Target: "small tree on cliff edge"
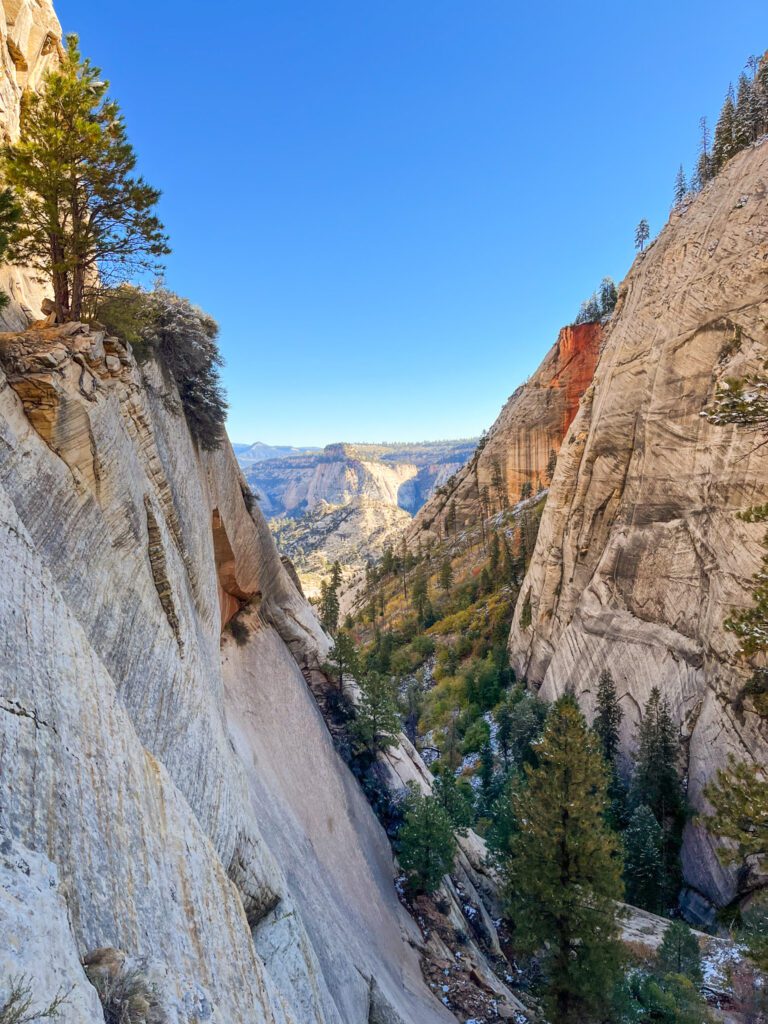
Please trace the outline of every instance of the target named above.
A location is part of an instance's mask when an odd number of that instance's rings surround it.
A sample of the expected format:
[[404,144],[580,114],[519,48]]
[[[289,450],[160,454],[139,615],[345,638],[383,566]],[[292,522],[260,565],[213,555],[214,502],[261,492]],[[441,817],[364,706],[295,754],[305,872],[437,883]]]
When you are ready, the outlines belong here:
[[108,83],[101,80],[100,70],[80,55],[77,37],[71,34],[61,66],[45,75],[43,92],[25,94],[19,141],[2,148],[2,171],[7,182],[19,198],[23,215],[12,237],[11,259],[31,266],[51,278],[58,320],[79,320],[83,316],[86,291],[97,277],[113,283],[141,272],[158,271],[157,260],[169,252],[163,227],[153,211],[161,193],[133,174],[137,162],[117,104],[107,97]]

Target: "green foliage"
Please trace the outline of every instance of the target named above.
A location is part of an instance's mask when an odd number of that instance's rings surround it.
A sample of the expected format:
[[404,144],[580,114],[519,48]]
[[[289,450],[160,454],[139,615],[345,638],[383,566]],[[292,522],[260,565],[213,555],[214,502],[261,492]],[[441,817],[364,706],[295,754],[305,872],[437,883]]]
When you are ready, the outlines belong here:
[[684,921],[675,920],[667,928],[657,953],[656,970],[662,975],[684,976],[695,985],[699,985],[703,982],[702,959],[698,940]]
[[650,231],[648,222],[644,217],[638,224],[635,231],[635,239],[634,237],[635,248],[642,252],[650,236]]
[[490,734],[488,723],[481,717],[473,721],[464,734],[462,745],[462,753],[465,755],[473,753],[477,753],[489,742]]
[[526,766],[527,785],[512,792],[513,811],[520,828],[510,841],[511,851],[506,863],[504,892],[515,929],[514,940],[521,949],[539,953],[544,980],[543,998],[546,1014],[560,1024],[581,1024],[608,1019],[621,976],[622,954],[618,938],[616,901],[622,896],[619,844],[605,822],[607,775],[597,743],[573,698],[564,697],[552,707],[536,750],[538,767]]
[[627,902],[655,913],[663,912],[668,894],[665,890],[664,839],[662,830],[653,813],[646,805],[640,805],[633,812],[623,836],[625,854],[624,861],[624,874]]
[[389,677],[377,672],[369,672],[360,679],[359,683],[361,696],[351,728],[352,736],[360,746],[372,753],[385,750],[397,744],[397,738],[400,731],[400,722],[394,686]]
[[679,745],[677,731],[672,721],[668,701],[662,697],[659,689],[654,687],[645,708],[638,734],[638,751],[632,787],[632,803],[634,807],[645,805],[650,809],[663,832],[664,871],[661,891],[668,894],[674,891],[680,880],[679,854],[687,811],[686,801],[677,768]]
[[618,762],[620,730],[623,714],[618,699],[613,678],[608,670],[603,670],[599,678],[596,705],[596,712],[593,727],[609,771],[608,798],[609,796],[608,820],[612,827],[619,828],[623,826],[626,820],[626,788],[622,779]]
[[99,297],[94,309],[94,318],[110,332],[131,344],[139,362],[155,357],[166,376],[170,376],[177,388],[186,420],[192,435],[204,450],[214,450],[220,446],[224,438],[227,404],[219,373],[223,361],[217,345],[218,325],[213,318],[188,300],[159,285],[151,291],[125,285],[104,291]]
[[444,592],[448,592],[451,588],[453,581],[453,576],[452,565],[450,557],[446,556],[441,563],[439,578],[439,583],[440,587]]
[[526,595],[523,604],[520,617],[520,624],[521,628],[526,629],[530,627],[532,623],[532,610],[530,596],[530,590]]
[[22,109],[20,141],[3,146],[2,167],[6,183],[16,192],[23,214],[12,234],[11,259],[34,268],[52,281],[58,319],[81,320],[87,288],[99,279],[111,283],[148,270],[158,272],[157,260],[169,252],[163,228],[153,211],[161,193],[134,175],[136,160],[118,105],[107,97],[108,83],[102,80],[101,71],[80,55],[77,36],[69,36],[64,60],[46,74],[41,91],[27,91]]
[[762,861],[768,854],[768,784],[761,769],[757,765],[744,762],[736,763],[731,758],[727,769],[718,771],[715,781],[706,788],[705,795],[713,807],[714,813],[708,818],[710,831],[731,841],[733,848],[721,848],[720,857],[725,863],[738,864],[748,857],[756,857]]
[[739,940],[745,943],[750,957],[761,971],[768,971],[768,898],[764,892],[757,895],[749,906],[741,913],[741,928],[738,936]]
[[[599,290],[593,294],[589,299],[583,302],[574,323],[577,325],[587,323],[598,323],[610,318],[615,308],[617,300],[617,292],[616,285],[610,277],[606,277],[602,280]],[[551,478],[552,472],[547,474]]]
[[[10,188],[0,189],[0,263],[6,260],[11,244],[12,239],[19,227],[22,214],[21,206]],[[4,291],[0,290],[0,311],[8,306],[10,298]]]
[[504,768],[514,765],[522,769],[525,764],[535,765],[537,761],[535,750],[535,745],[541,734],[548,711],[548,705],[530,692],[522,684],[511,689],[504,700],[493,713],[498,726],[497,738]]
[[61,1015],[62,1009],[69,997],[71,991],[64,993],[60,990],[56,996],[46,1007],[39,1009],[34,1009],[34,999],[32,991],[32,980],[20,975],[9,979],[6,992],[0,991],[0,1024],[34,1024],[42,1020],[58,1019]]
[[332,636],[336,634],[338,627],[340,610],[339,603],[339,592],[342,578],[340,563],[336,560],[332,565],[329,579],[321,581],[321,590],[319,610],[319,617],[324,630]]
[[519,830],[517,814],[515,809],[518,791],[525,783],[521,772],[511,769],[503,780],[501,791],[490,808],[489,824],[484,837],[493,863],[503,872],[506,868],[506,863],[512,852],[512,843]]
[[359,675],[359,666],[357,652],[352,637],[344,630],[339,630],[336,635],[334,645],[329,651],[325,668],[328,674],[336,677],[340,691],[343,685],[343,677],[345,673],[355,676]]
[[451,820],[446,810],[437,798],[423,795],[412,783],[404,806],[404,820],[398,836],[398,859],[408,881],[408,888],[415,893],[432,893],[437,889],[444,875],[451,870],[456,851],[456,841]]
[[474,795],[471,785],[465,780],[458,781],[453,771],[446,767],[436,773],[433,788],[433,794],[444,809],[450,820],[454,830],[463,834],[474,822]]
[[709,1024],[713,1020],[701,995],[689,979],[683,976],[667,975],[662,978],[646,972],[634,972],[630,978],[629,991],[631,1002],[623,1019],[634,1024]]

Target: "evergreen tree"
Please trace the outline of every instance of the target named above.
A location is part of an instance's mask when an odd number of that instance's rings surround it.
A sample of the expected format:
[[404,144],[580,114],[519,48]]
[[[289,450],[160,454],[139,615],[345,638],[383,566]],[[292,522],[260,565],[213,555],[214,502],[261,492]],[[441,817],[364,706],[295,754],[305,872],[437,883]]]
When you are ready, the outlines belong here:
[[636,1024],[712,1024],[713,1019],[701,995],[689,979],[678,975],[667,975],[660,979],[657,975],[636,970],[630,977],[629,984],[631,1003],[624,1018]]
[[656,968],[661,975],[673,975],[684,976],[695,985],[701,985],[703,978],[701,950],[697,939],[689,927],[682,920],[675,920],[667,928],[657,953]]
[[4,179],[16,194],[24,211],[14,232],[11,259],[42,272],[52,283],[58,320],[82,320],[87,288],[99,279],[110,284],[147,270],[158,273],[157,260],[169,252],[162,225],[153,212],[161,194],[135,175],[136,158],[117,104],[107,97],[108,83],[102,79],[100,70],[81,57],[76,36],[69,35],[63,61],[45,75],[42,89],[25,93],[18,142],[6,144],[1,154]]
[[644,217],[638,224],[635,233],[635,248],[642,252],[650,236],[650,231],[648,222]]
[[676,175],[674,189],[674,205],[677,206],[681,204],[688,191],[688,186],[686,180],[684,169],[682,164],[681,164]]
[[635,807],[644,804],[648,806],[662,829],[664,840],[664,888],[670,893],[679,881],[680,874],[679,855],[686,814],[686,804],[681,782],[676,767],[679,747],[677,732],[671,718],[668,701],[662,698],[659,689],[654,687],[646,705],[638,733],[638,752],[632,788],[632,802]]
[[547,478],[551,481],[554,474],[557,462],[557,454],[554,449],[550,448],[546,471]]
[[493,580],[498,579],[501,554],[501,548],[498,534],[494,531],[490,544],[489,567],[491,577]]
[[598,684],[596,710],[593,727],[607,765],[611,766],[616,763],[619,747],[620,728],[623,717],[623,713],[619,703],[613,678],[609,670],[605,669],[600,674]]
[[480,752],[480,794],[482,813],[486,816],[490,811],[491,806],[497,795],[497,791],[494,754],[490,739],[483,743]]
[[735,109],[733,89],[730,85],[715,130],[714,140],[712,152],[712,170],[715,175],[734,154],[736,150],[734,140],[735,118]]
[[746,74],[742,73],[738,81],[736,105],[734,115],[734,121],[733,138],[735,151],[739,151],[750,145],[757,138],[757,112],[755,106],[755,95],[752,81]]
[[349,633],[344,630],[339,630],[335,638],[334,646],[329,650],[326,671],[337,678],[339,691],[343,689],[343,677],[345,673],[355,676],[359,675],[359,667],[355,645]]
[[441,564],[439,579],[439,584],[441,589],[446,592],[450,591],[453,581],[453,576],[452,563],[450,557],[446,555]]
[[622,896],[618,842],[605,823],[606,772],[598,746],[573,698],[566,696],[553,705],[537,748],[538,768],[526,767],[527,785],[513,795],[513,809],[520,831],[513,836],[505,877],[505,894],[515,928],[515,940],[520,948],[539,952],[544,981],[544,1008],[547,1016],[561,1024],[584,1024],[611,1019],[612,1007],[622,975],[622,953],[618,938],[616,901]]
[[404,699],[401,703],[403,722],[403,730],[410,741],[415,745],[417,738],[418,723],[421,716],[424,701],[422,688],[416,679],[412,679],[408,682],[405,692]]
[[363,676],[360,681],[360,700],[356,707],[356,714],[350,730],[360,747],[372,754],[385,750],[397,744],[397,738],[400,731],[400,723],[394,687],[390,679],[378,672],[372,671]]
[[608,822],[614,829],[620,829],[626,822],[626,810],[627,796],[626,787],[621,776],[619,761],[619,734],[623,713],[620,706],[612,676],[608,670],[603,670],[599,678],[596,707],[596,714],[593,724],[594,729],[609,772],[608,796]]
[[705,790],[705,795],[715,811],[709,818],[709,831],[732,842],[733,848],[723,848],[719,854],[724,863],[739,864],[749,857],[756,858],[761,865],[768,856],[768,783],[760,766],[743,762],[737,764],[731,759],[727,769],[718,771],[716,778]]
[[645,805],[641,805],[633,812],[623,836],[625,854],[624,859],[624,875],[627,901],[631,904],[654,913],[662,913],[665,907],[663,833],[651,810]]
[[424,625],[427,609],[429,604],[428,583],[426,576],[420,571],[413,581],[411,591],[411,596],[412,604],[420,625]]
[[513,768],[506,776],[502,784],[501,791],[491,807],[489,816],[490,820],[485,834],[485,838],[492,862],[504,876],[508,869],[508,859],[511,855],[513,839],[518,831],[518,822],[515,811],[516,792],[525,784],[521,773]]
[[449,818],[454,829],[461,834],[474,823],[474,799],[472,787],[466,781],[458,782],[453,771],[445,767],[436,773],[433,786],[433,794],[445,811]]
[[404,820],[398,836],[398,860],[407,877],[409,889],[414,893],[433,893],[438,887],[442,879],[451,869],[456,851],[456,842],[451,821],[445,809],[435,797],[424,795],[411,783],[404,805]]
[[706,117],[701,117],[699,121],[700,140],[699,145],[699,155],[697,160],[696,169],[692,183],[693,191],[698,191],[705,186],[712,176],[712,162],[710,150],[710,136],[709,129]]
[[613,314],[617,301],[618,295],[616,286],[613,280],[609,277],[605,277],[601,282],[599,294],[600,319],[605,319]]
[[334,575],[333,570],[329,581],[321,580],[321,591],[319,608],[321,625],[328,634],[333,635],[337,632],[340,611],[338,595],[338,586],[334,581]]

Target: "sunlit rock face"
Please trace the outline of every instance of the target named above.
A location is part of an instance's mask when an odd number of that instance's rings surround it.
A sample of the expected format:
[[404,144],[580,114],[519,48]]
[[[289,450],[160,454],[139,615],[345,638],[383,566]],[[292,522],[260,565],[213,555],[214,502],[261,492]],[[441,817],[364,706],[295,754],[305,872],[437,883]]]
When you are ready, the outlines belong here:
[[600,349],[603,327],[598,323],[566,326],[534,375],[513,393],[489,432],[486,444],[417,514],[407,536],[411,546],[442,538],[449,530],[448,518],[455,514],[457,527],[474,523],[483,514],[487,515],[517,502],[526,484],[534,492],[548,484],[554,459],[579,406],[581,397],[591,382]]
[[[721,381],[763,369],[768,352],[766,271],[768,267],[768,147],[764,144],[738,154],[703,192],[674,213],[659,237],[636,262],[623,285],[595,376],[561,449],[532,562],[517,609],[509,645],[513,666],[550,699],[570,685],[590,709],[598,676],[604,666],[612,671],[624,707],[624,745],[629,751],[640,712],[654,685],[668,698],[680,730],[683,768],[694,807],[702,807],[702,787],[729,754],[765,763],[765,727],[748,702],[738,712],[733,703],[749,671],[738,658],[736,639],[722,627],[732,609],[749,606],[753,577],[760,564],[764,526],[744,523],[736,513],[768,499],[768,451],[755,431],[711,425],[702,415]],[[734,875],[723,871],[701,826],[690,825],[685,838],[684,867],[690,884],[720,904],[735,895]]]
[[[247,511],[243,479],[228,443],[210,455],[196,449],[168,382],[153,364],[141,370],[121,342],[77,324],[0,335],[0,563],[12,586],[0,588],[0,830],[21,854],[52,860],[71,926],[69,963],[102,946],[138,959],[157,980],[171,1020],[260,1021],[366,1024],[372,992],[395,1020],[453,1020],[425,986],[419,969],[419,931],[397,900],[390,845],[359,789],[334,749],[306,682],[324,661],[329,642],[285,569],[261,514]],[[247,605],[248,639],[242,648],[222,630],[223,622]],[[42,999],[52,997],[53,976],[25,961]],[[22,911],[0,903],[0,931]]]

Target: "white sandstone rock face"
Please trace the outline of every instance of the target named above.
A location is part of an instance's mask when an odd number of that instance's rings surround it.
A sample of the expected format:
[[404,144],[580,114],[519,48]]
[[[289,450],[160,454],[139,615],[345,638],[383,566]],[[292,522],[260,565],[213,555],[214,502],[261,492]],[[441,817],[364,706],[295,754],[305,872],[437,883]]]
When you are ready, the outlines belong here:
[[[34,855],[46,854],[54,860],[73,929],[72,959],[107,945],[153,965],[172,1021],[365,1024],[374,987],[404,1021],[451,1021],[421,979],[411,921],[397,899],[388,847],[375,817],[333,749],[306,683],[325,657],[329,643],[281,562],[263,517],[247,513],[242,479],[229,446],[205,456],[196,450],[182,416],[168,411],[167,384],[152,366],[142,373],[117,339],[69,325],[0,337],[0,564],[11,585],[0,591],[0,828]],[[262,628],[239,671],[222,676],[222,622],[248,601]],[[47,992],[39,963],[28,961],[25,971]],[[346,927],[356,920],[355,942],[345,941]]]
[[[43,1012],[56,998],[63,998],[60,1018],[86,1024],[103,1024],[101,1005],[95,990],[88,981],[77,956],[75,943],[67,913],[67,905],[60,891],[56,868],[46,857],[31,852],[0,830],[0,1002],[0,1006],[6,1005],[13,980],[23,985],[30,980],[29,996],[32,1000],[30,1011]],[[33,979],[29,972],[30,964],[37,965]]]
[[[660,236],[636,262],[622,288],[595,377],[561,449],[531,566],[517,607],[510,640],[512,664],[550,699],[571,685],[590,712],[600,669],[612,670],[625,714],[623,742],[629,750],[641,710],[654,685],[669,699],[680,730],[692,803],[701,808],[703,787],[729,755],[765,762],[765,725],[748,704],[738,713],[733,703],[749,672],[738,657],[737,640],[722,627],[731,610],[751,604],[752,578],[760,564],[764,526],[746,524],[736,516],[740,510],[768,500],[768,451],[755,431],[711,425],[702,415],[721,381],[763,369],[768,354],[768,144],[741,152],[703,192],[674,214]],[[721,905],[735,895],[734,875],[722,869],[702,828],[688,828],[683,862],[689,883]],[[529,606],[533,623],[526,629],[520,620]]]

